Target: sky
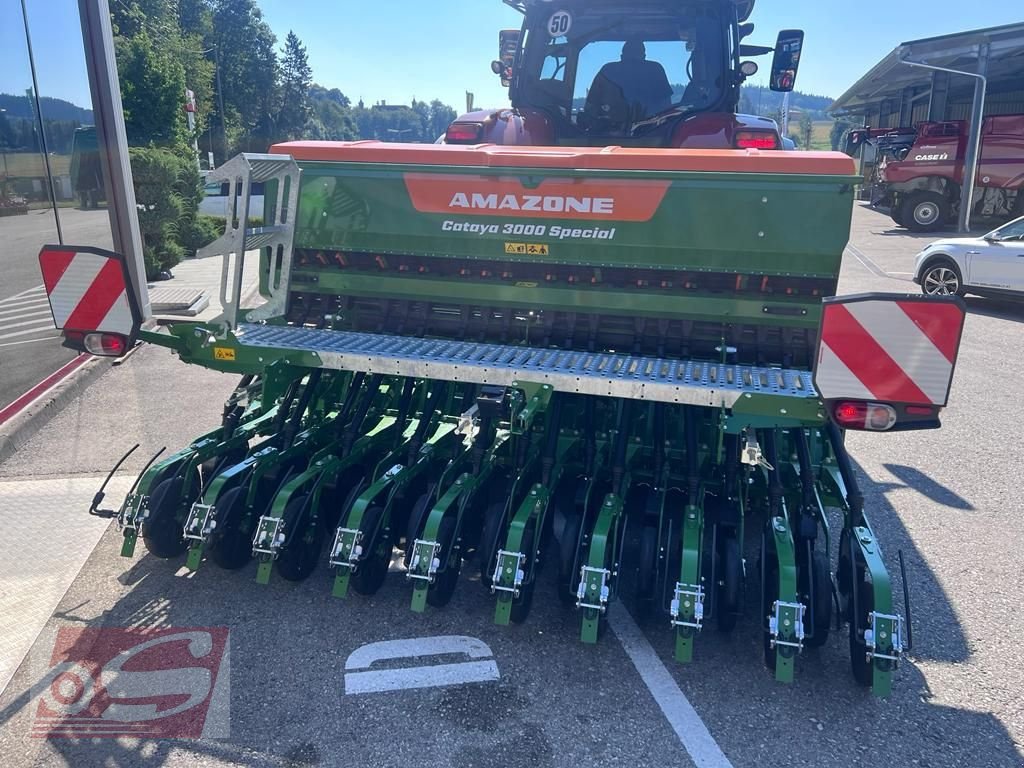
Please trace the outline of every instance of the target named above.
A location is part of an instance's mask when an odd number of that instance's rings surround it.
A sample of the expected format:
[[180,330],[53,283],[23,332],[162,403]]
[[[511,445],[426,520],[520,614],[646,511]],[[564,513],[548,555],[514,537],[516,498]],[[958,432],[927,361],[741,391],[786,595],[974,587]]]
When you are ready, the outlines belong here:
[[[520,26],[521,15],[498,0],[381,0],[375,4],[349,0],[259,0],[265,16],[281,44],[291,28],[306,45],[315,80],[327,88],[337,87],[354,101],[401,103],[439,98],[460,111],[465,107],[465,91],[473,91],[478,107],[506,105],[507,94],[489,68],[496,55],[499,29]],[[925,5],[907,2],[886,4],[884,16],[872,13],[872,5],[845,3],[835,0],[758,0],[752,19],[758,29],[746,42],[771,45],[779,28],[801,28],[807,32],[797,89],[836,98],[900,42],[976,28],[1024,21],[1024,9],[1018,0],[931,0]],[[88,87],[81,63],[83,59],[76,0],[27,0],[41,94],[88,106]],[[24,93],[29,84],[19,0],[0,0],[0,92]],[[759,61],[766,72],[767,56]],[[765,82],[760,75],[749,82]]]

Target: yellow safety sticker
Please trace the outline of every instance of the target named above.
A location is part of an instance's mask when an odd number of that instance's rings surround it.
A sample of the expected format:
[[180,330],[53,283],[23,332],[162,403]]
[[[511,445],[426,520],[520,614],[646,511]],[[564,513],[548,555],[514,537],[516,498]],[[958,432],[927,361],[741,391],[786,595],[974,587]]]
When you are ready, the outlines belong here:
[[505,242],[505,253],[517,255],[532,255],[545,256],[549,255],[549,247],[547,244],[517,243]]
[[236,361],[236,350],[232,348],[228,348],[214,347],[214,360],[231,361]]

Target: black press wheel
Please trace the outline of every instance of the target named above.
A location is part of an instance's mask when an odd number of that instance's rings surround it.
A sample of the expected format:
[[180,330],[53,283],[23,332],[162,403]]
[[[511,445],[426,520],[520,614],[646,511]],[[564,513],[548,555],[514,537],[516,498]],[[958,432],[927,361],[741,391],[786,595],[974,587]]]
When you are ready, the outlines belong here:
[[519,597],[513,599],[510,614],[510,621],[519,624],[525,622],[531,610],[536,583],[537,557],[536,549],[537,543],[536,529],[537,523],[535,518],[531,518],[526,524],[521,544],[521,551],[526,555],[523,568],[527,575],[526,581],[521,585]]
[[377,539],[374,546],[366,552],[351,575],[351,584],[354,591],[365,596],[372,596],[382,587],[389,571],[392,551],[392,539],[389,531],[377,530],[381,524],[385,510],[383,506],[375,505],[365,511],[360,528],[363,533],[364,548],[371,543],[376,533]]
[[905,226],[913,232],[933,232],[942,228],[948,220],[951,214],[951,207],[949,201],[939,193],[927,191],[918,191],[908,195],[903,204],[904,211],[903,216]]
[[503,499],[490,502],[485,511],[483,529],[478,548],[478,554],[481,582],[488,590],[492,586],[493,574],[496,564],[498,551],[506,541],[507,531],[504,523],[506,503]]
[[636,593],[636,604],[637,618],[642,622],[649,622],[653,617],[655,612],[657,587],[658,529],[656,525],[645,525],[641,533],[639,548],[639,560],[637,572]]
[[812,648],[823,646],[827,641],[831,627],[832,609],[832,594],[829,564],[823,552],[812,551],[810,564],[805,578],[811,579],[810,588],[805,592],[804,601],[811,609],[806,626],[810,630],[805,640],[805,645]]
[[959,269],[953,261],[943,258],[928,262],[921,274],[921,286],[923,294],[937,296],[954,295],[963,296],[964,292],[962,276]]
[[874,597],[872,584],[864,578],[863,572],[857,582],[857,615],[852,617],[849,626],[849,639],[851,658],[851,668],[852,674],[857,684],[863,687],[871,687],[873,680],[873,663],[867,659],[867,647],[864,637],[864,631],[870,628],[868,620],[869,615],[874,609]]
[[147,550],[156,557],[167,559],[182,555],[188,547],[183,534],[184,521],[179,518],[181,488],[183,481],[180,475],[158,482],[149,499],[149,514],[142,526],[142,537]]
[[776,668],[778,646],[773,646],[769,625],[770,617],[774,615],[774,607],[779,595],[779,588],[778,584],[779,574],[778,559],[776,551],[763,542],[760,559],[760,569],[762,580],[762,609],[761,614],[764,658],[765,664],[773,673]]
[[417,498],[412,507],[408,518],[405,537],[405,563],[408,568],[413,554],[415,540],[420,537],[421,532],[426,524],[431,508],[430,502],[431,498],[430,494],[424,493]]
[[306,506],[310,503],[308,494],[298,494],[289,501],[283,515],[287,539],[277,558],[277,571],[286,581],[299,582],[305,580],[315,569],[319,560],[324,538],[325,529],[320,519],[312,514],[313,510]]
[[252,527],[246,520],[245,500],[247,490],[243,485],[226,491],[216,502],[217,518],[217,526],[208,548],[210,559],[220,567],[229,570],[237,570],[245,566],[252,557],[253,533]]
[[720,541],[717,572],[719,580],[717,585],[715,611],[717,628],[722,632],[730,632],[735,628],[739,612],[742,582],[742,566],[739,543],[735,536],[726,536]]
[[559,541],[558,594],[563,604],[571,606],[575,604],[577,588],[579,584],[579,571],[577,567],[577,549],[583,520],[579,512],[574,510],[568,514]]
[[443,607],[449,603],[454,593],[461,570],[461,551],[455,550],[457,521],[454,514],[449,514],[442,520],[438,533],[438,542],[440,546],[437,554],[445,568],[436,573],[434,582],[429,585],[426,598],[427,604],[433,607]]

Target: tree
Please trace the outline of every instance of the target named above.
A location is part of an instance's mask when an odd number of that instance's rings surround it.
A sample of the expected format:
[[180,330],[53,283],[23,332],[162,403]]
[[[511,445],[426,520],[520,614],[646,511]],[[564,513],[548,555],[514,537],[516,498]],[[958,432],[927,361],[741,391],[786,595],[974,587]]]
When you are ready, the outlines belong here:
[[279,102],[278,81],[278,61],[275,49],[276,38],[253,0],[215,0],[212,14],[213,40],[220,69],[220,81],[223,88],[224,114],[217,116],[217,124],[225,126],[229,145],[221,155],[229,156],[241,151],[266,151],[274,133]]
[[313,113],[310,103],[310,91],[312,84],[312,73],[305,48],[293,31],[288,31],[281,64],[281,109],[277,124],[278,136],[287,139],[305,138],[310,132],[310,124]]
[[434,140],[446,132],[449,125],[456,120],[457,116],[455,109],[436,99],[431,102],[430,107],[428,140]]
[[143,30],[131,37],[118,36],[115,41],[124,117],[129,143],[134,146],[155,145],[182,150],[187,147],[188,137],[183,109],[185,89],[185,71],[180,61],[167,49],[154,44],[147,31]]
[[802,143],[805,149],[810,150],[813,131],[813,116],[806,110],[801,112],[800,119],[800,134],[802,138]]

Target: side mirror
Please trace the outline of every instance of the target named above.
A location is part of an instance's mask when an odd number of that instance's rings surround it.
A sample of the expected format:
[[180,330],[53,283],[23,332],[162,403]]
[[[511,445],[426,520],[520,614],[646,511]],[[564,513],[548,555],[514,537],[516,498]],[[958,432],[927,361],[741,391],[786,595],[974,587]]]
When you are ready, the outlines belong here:
[[794,90],[802,49],[804,34],[803,30],[783,30],[778,35],[770,77],[770,90],[777,92],[790,92]]
[[513,69],[520,42],[521,30],[515,29],[508,29],[499,31],[499,59],[491,63],[492,72],[501,76],[502,87],[510,87],[513,76]]

